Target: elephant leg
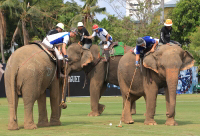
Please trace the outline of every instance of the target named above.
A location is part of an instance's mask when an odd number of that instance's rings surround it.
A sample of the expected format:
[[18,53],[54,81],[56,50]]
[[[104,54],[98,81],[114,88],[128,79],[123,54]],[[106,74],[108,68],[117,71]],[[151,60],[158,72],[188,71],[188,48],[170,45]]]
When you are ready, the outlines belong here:
[[124,102],[124,107],[123,111],[125,112],[123,113],[124,119],[124,123],[129,124],[133,124],[134,123],[134,119],[133,121],[131,113],[131,108],[130,108],[132,103],[133,103],[134,100],[134,103],[137,98],[134,96],[130,94],[130,97],[127,98],[127,96]]
[[166,103],[166,116],[170,115],[169,114],[169,96],[168,87],[165,87],[167,88],[163,88],[165,89],[165,93]]
[[[144,96],[145,104],[146,104],[146,96]],[[144,116],[146,116],[146,112],[145,111]],[[146,106],[147,106],[148,105],[146,105]]]
[[130,106],[131,110],[131,114],[133,115],[136,114],[136,102],[132,100],[131,103],[131,108]]
[[[98,111],[100,115],[104,110],[105,108],[105,105],[99,103],[98,106]],[[100,94],[99,101],[102,95],[105,91],[107,87],[107,83],[104,83],[102,89],[100,90]]]
[[52,83],[50,91],[50,98],[51,108],[51,112],[50,125],[53,126],[57,126],[61,125],[60,118],[60,110],[59,103],[60,105],[59,100],[60,95],[59,84],[59,80],[57,79],[55,79]]
[[157,95],[158,91],[158,87],[156,83],[154,82],[156,81],[152,81],[152,83],[146,83],[144,86],[145,93],[146,97],[146,118],[144,124],[147,125],[157,125],[157,124],[154,119],[156,104]]
[[[101,91],[103,84],[104,80],[97,80],[93,78],[93,79],[90,80],[90,97],[91,109],[92,111],[87,115],[90,116],[98,116],[100,115],[99,110],[99,100],[101,96]],[[101,105],[100,106],[101,108]]]
[[[33,109],[34,103],[36,100],[33,96],[24,97],[28,95],[24,94],[23,96],[24,106],[24,129],[36,129],[37,127],[35,123],[34,125],[33,114]],[[31,99],[30,99],[31,97],[33,98]]]
[[[59,99],[59,105],[60,105],[60,103],[62,100],[62,91],[64,83],[62,79],[62,82],[59,83],[59,95],[58,93]],[[59,106],[59,120],[61,116],[61,107]],[[65,89],[66,89],[66,88],[65,87]],[[68,89],[68,91],[69,91],[69,90]],[[66,96],[65,95],[65,97],[66,97]]]
[[45,127],[49,126],[47,113],[46,104],[46,90],[45,93],[42,94],[37,101],[38,103],[38,107],[39,115],[38,122],[37,126],[40,127]]
[[[15,106],[13,105],[12,94],[13,93],[8,93],[6,94],[7,96],[8,101],[9,105],[10,113],[10,118],[8,126],[9,131],[10,130],[18,130],[19,129],[18,124],[17,117],[17,113],[18,101],[18,97],[17,93],[14,93],[15,97]],[[8,86],[7,89],[9,90],[11,89],[8,89]]]
[[121,91],[123,100],[123,104],[122,108],[123,106],[122,110],[121,121],[124,122],[124,105],[126,101],[126,98],[124,92]]
[[174,120],[174,117],[169,118],[171,117],[169,117],[170,106],[169,93],[168,87],[166,87],[165,90],[166,106],[166,113],[167,119],[165,124],[168,125],[174,126],[175,124],[175,126],[179,124]]

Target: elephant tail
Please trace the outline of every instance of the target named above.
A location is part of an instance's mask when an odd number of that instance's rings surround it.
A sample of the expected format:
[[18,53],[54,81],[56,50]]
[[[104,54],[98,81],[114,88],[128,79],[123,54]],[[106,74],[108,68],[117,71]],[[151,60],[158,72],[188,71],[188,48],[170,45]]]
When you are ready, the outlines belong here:
[[11,83],[10,81],[11,89],[11,95],[13,102],[12,101],[13,113],[13,118],[15,122],[17,120],[16,113],[16,109],[15,111],[16,106],[16,102],[17,88],[16,90],[17,87],[16,82],[17,84],[17,79],[16,81],[17,75],[19,68],[16,70],[17,69],[13,69],[13,71],[11,73]]

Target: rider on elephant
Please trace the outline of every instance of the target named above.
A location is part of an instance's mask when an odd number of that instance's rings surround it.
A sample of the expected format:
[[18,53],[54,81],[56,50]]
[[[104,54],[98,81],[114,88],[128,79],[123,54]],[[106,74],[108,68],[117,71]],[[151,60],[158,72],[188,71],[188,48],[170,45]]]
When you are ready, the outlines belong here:
[[134,52],[136,55],[136,61],[135,63],[137,67],[141,65],[139,63],[140,57],[143,57],[145,53],[149,51],[150,49],[150,52],[154,52],[157,44],[158,44],[158,41],[149,36],[144,36],[146,37],[139,37],[136,42],[136,47],[131,51]]
[[[92,40],[91,39],[87,39],[83,37],[85,36],[89,36],[89,34],[87,30],[84,26],[82,22],[78,22],[78,25],[77,26],[79,31],[80,37],[80,41],[77,43],[82,46],[83,45],[84,48],[90,49],[90,48],[92,45]],[[82,45],[81,44],[82,42]]]
[[103,28],[99,28],[97,24],[94,24],[92,28],[94,32],[93,33],[91,36],[84,36],[84,38],[92,39],[94,36],[98,36],[101,40],[102,41],[98,44],[100,45],[104,44],[104,53],[106,57],[101,61],[108,62],[110,58],[109,49],[110,44],[111,46],[112,40],[112,36]]
[[66,53],[66,46],[70,38],[71,37],[75,37],[78,33],[77,34],[77,29],[75,28],[73,28],[69,31],[71,32],[62,32],[51,35],[47,35],[44,39],[42,43],[43,43],[54,50],[56,54],[56,56],[58,60],[58,77],[62,76],[63,74],[61,72],[61,63],[63,59],[63,56],[62,55],[54,45],[55,44],[63,43],[62,46],[62,53],[64,54],[64,58],[67,60],[68,60],[67,57],[68,57]]
[[58,23],[56,26],[56,28],[51,30],[46,34],[49,35],[50,35],[58,33],[63,31],[64,29],[64,24],[62,23]]
[[164,28],[163,26],[160,32],[160,36],[159,45],[168,44],[166,45],[174,44],[178,44],[180,47],[181,45],[179,42],[171,40],[170,38],[172,30],[172,24],[173,24],[171,19],[167,19],[164,24]]

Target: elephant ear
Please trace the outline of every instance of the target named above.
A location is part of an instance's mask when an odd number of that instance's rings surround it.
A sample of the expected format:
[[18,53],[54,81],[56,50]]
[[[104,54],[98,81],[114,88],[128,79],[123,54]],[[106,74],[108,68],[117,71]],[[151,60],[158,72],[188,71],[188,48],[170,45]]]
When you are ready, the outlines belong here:
[[82,67],[86,66],[93,61],[93,57],[92,54],[89,49],[83,48],[82,47],[81,60],[81,67],[84,68]]
[[150,54],[144,58],[143,62],[143,66],[146,68],[148,68],[156,72],[157,74],[158,72],[157,64],[155,58],[152,53]]
[[194,66],[194,63],[195,61],[192,55],[193,54],[191,54],[187,51],[185,51],[183,56],[181,70],[180,68],[181,71],[184,70],[188,69]]

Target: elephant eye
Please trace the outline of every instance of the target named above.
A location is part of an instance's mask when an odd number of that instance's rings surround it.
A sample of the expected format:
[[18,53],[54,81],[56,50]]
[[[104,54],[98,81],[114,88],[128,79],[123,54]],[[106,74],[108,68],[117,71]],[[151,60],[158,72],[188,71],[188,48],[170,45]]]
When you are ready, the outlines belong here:
[[72,59],[70,58],[68,58],[68,62],[72,61]]
[[68,58],[68,61],[67,61],[70,66],[73,62],[72,61],[72,59]]

